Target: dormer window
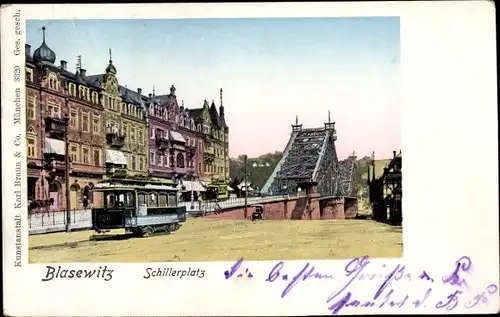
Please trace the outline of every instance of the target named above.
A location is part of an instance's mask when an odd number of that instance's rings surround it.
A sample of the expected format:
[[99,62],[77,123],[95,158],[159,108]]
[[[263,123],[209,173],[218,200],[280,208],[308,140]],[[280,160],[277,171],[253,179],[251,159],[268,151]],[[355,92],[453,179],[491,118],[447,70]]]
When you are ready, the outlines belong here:
[[93,91],[92,94],[92,102],[96,104],[100,103],[99,102],[99,97],[97,92]]
[[56,75],[54,73],[50,73],[48,77],[49,88],[51,89],[58,90],[59,88],[59,82]]
[[82,86],[79,86],[78,89],[78,96],[80,99],[84,99],[85,98],[85,94],[84,89]]
[[26,80],[29,82],[33,82],[33,70],[29,68],[26,67]]

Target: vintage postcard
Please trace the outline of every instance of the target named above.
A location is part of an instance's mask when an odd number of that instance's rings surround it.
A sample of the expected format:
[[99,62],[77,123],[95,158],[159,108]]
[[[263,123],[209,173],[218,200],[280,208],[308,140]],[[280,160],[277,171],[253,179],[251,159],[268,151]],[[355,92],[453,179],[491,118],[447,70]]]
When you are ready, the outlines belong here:
[[159,316],[243,316],[429,313],[490,313],[499,311],[498,172],[494,7],[489,1],[453,3],[367,3],[10,5],[2,6],[2,190],[5,314],[15,316]]

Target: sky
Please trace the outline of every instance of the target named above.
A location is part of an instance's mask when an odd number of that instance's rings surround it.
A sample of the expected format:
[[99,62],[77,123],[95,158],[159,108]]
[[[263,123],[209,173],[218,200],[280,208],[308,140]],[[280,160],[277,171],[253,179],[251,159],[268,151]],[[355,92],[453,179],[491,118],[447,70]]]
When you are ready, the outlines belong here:
[[75,71],[78,55],[82,56],[82,67],[90,75],[103,73],[108,64],[110,47],[119,84],[132,89],[142,88],[144,94],[152,93],[154,85],[156,95],[169,93],[170,86],[174,84],[179,103],[183,100],[186,108],[200,108],[205,100],[219,102],[219,91],[222,87],[226,119],[229,127],[229,148],[231,158],[243,154],[253,157],[271,152],[284,150],[296,118],[304,128],[322,127],[327,120],[329,110],[332,121],[336,122],[337,138],[336,147],[339,158],[344,158],[354,151],[360,158],[374,151],[377,158],[392,157],[392,150],[401,150],[400,111],[400,30],[398,17],[370,17],[366,18],[290,18],[106,20],[27,20],[26,43],[31,45],[31,53],[42,43],[42,26],[46,26],[46,43],[56,54],[57,61],[66,60],[70,71]]

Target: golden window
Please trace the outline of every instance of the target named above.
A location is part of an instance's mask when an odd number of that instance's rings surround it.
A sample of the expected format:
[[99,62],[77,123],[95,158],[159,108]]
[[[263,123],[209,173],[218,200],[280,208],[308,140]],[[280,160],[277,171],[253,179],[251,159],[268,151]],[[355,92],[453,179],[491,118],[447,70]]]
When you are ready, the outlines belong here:
[[89,132],[89,114],[82,113],[82,130],[85,132]]
[[138,143],[142,145],[144,140],[144,133],[142,129],[139,129],[138,132]]
[[131,164],[132,170],[136,170],[137,168],[137,159],[135,155],[132,155],[132,159],[131,162],[132,160]]
[[36,137],[27,137],[27,156],[30,157],[35,157],[36,155]]
[[135,143],[136,142],[136,138],[135,131],[136,133],[135,127],[131,126],[130,129],[130,139],[132,143]]
[[68,85],[68,89],[69,93],[71,96],[75,96],[76,98],[76,85],[72,83],[69,83]]
[[93,164],[96,166],[101,166],[101,150],[99,149],[93,149]]
[[98,116],[93,116],[93,133],[95,134],[99,134],[101,129],[100,128],[101,123],[100,122],[100,117]]
[[89,148],[82,148],[82,163],[85,164],[90,165],[90,152]]
[[139,169],[140,171],[144,171],[145,169],[144,159],[145,158],[141,157],[139,159]]
[[58,105],[51,102],[49,102],[47,106],[47,109],[49,116],[56,118],[60,118],[61,114],[61,109]]
[[78,145],[72,144],[70,147],[70,153],[71,161],[74,163],[78,163],[79,161]]
[[78,111],[76,109],[72,109],[70,112],[70,126],[74,128],[78,128]]
[[27,118],[33,120],[37,119],[36,118],[36,101],[34,97],[32,96],[28,96],[27,101]]
[[29,68],[26,68],[26,80],[30,82],[33,82],[33,70]]
[[50,73],[47,80],[48,80],[48,85],[50,89],[52,89],[57,90],[59,87],[59,82],[56,75],[54,73]]
[[128,141],[129,137],[128,129],[128,125],[127,124],[123,124],[123,129],[122,134],[124,134],[126,140]]

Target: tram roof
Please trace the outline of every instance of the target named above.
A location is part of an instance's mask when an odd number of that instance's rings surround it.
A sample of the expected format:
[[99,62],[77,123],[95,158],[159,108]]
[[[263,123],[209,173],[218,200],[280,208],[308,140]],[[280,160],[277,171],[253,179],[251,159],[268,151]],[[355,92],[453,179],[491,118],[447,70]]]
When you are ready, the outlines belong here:
[[175,187],[171,186],[163,185],[149,184],[141,185],[133,184],[129,184],[113,183],[105,182],[103,183],[98,183],[94,186],[94,190],[99,191],[108,191],[131,190],[144,190],[151,191],[155,190],[172,191],[178,191],[179,189]]

